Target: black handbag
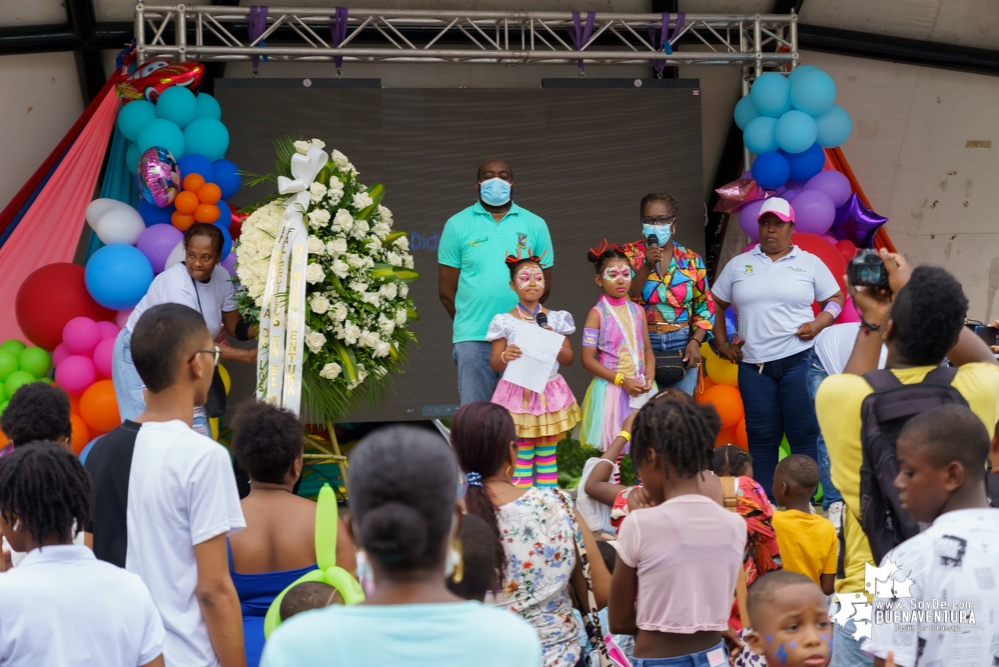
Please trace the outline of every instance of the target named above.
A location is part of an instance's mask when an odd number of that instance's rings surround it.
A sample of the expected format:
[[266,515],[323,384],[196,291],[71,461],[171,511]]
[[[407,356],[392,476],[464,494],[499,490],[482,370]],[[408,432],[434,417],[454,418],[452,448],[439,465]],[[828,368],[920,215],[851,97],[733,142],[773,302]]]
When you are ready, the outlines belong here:
[[[225,413],[226,407],[226,393],[224,383],[218,365],[216,364],[206,402],[203,407],[206,417],[211,418],[216,418],[220,417]],[[195,279],[191,276],[192,284],[198,301],[199,311],[204,316],[200,300],[200,296]]]
[[686,364],[683,359],[684,355],[684,350],[666,352],[664,351],[654,351],[655,361],[655,380],[659,388],[663,388],[671,386],[683,380],[687,369]]

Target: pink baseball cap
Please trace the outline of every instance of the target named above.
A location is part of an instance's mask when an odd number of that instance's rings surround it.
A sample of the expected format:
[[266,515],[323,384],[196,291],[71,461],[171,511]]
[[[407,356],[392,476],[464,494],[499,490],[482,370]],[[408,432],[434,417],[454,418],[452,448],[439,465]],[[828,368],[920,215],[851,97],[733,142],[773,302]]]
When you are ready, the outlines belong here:
[[765,200],[758,213],[757,220],[759,221],[765,215],[769,213],[775,215],[784,222],[794,222],[794,211],[789,202],[779,197],[772,197]]

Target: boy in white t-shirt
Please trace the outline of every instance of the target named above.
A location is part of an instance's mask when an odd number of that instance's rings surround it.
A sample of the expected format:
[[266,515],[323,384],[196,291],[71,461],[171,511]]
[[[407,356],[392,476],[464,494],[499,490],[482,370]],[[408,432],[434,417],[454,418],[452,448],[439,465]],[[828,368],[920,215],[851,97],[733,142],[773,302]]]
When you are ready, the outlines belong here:
[[897,667],[915,667],[919,665],[946,665],[950,667],[980,667],[999,664],[999,645],[995,639],[999,613],[999,511],[989,507],[984,485],[985,463],[990,451],[990,439],[983,423],[966,406],[950,405],[936,408],[909,420],[897,439],[898,474],[894,482],[904,507],[916,521],[933,523],[927,529],[888,552],[878,572],[868,572],[870,591],[875,596],[872,618],[872,639],[863,645],[864,651],[875,656],[875,667],[883,667],[890,651]]
[[167,630],[164,655],[167,666],[202,667],[245,665],[240,604],[229,572],[226,537],[245,527],[229,453],[217,443],[191,430],[193,407],[205,403],[218,354],[201,314],[187,306],[170,303],[151,307],[136,322],[131,341],[131,353],[135,367],[146,387],[146,410],[134,421],[128,420],[96,442],[85,463],[94,480],[95,506],[93,545],[96,556],[139,574],[150,590]]
[[89,522],[92,516],[92,491],[89,477],[73,454],[52,442],[37,442],[0,459],[0,531],[15,550],[27,552],[19,567],[0,575],[0,664],[10,667],[33,667],[48,665],[64,667],[114,667],[163,666],[164,628],[149,592],[139,577],[97,559],[88,547],[73,544],[74,527]]

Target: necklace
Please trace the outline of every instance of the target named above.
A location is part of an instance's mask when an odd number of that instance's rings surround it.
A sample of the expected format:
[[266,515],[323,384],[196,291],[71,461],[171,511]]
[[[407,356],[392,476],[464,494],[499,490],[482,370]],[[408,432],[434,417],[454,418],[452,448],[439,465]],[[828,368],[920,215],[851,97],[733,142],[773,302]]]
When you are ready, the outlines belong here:
[[518,302],[517,307],[519,319],[531,321],[535,320],[538,312],[540,313],[541,305],[537,304],[533,311],[527,308]]

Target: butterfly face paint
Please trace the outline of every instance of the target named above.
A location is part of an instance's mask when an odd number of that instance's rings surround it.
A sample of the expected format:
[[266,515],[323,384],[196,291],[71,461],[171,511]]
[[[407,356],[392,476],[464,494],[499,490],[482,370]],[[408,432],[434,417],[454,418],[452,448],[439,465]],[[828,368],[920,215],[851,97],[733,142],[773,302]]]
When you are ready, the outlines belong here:
[[539,286],[543,287],[545,283],[544,279],[544,275],[541,269],[536,267],[523,267],[516,275],[516,283],[519,288],[526,288],[532,281]]
[[604,269],[603,276],[604,280],[615,281],[622,278],[631,280],[631,271],[630,267],[616,265],[618,266],[609,266]]

